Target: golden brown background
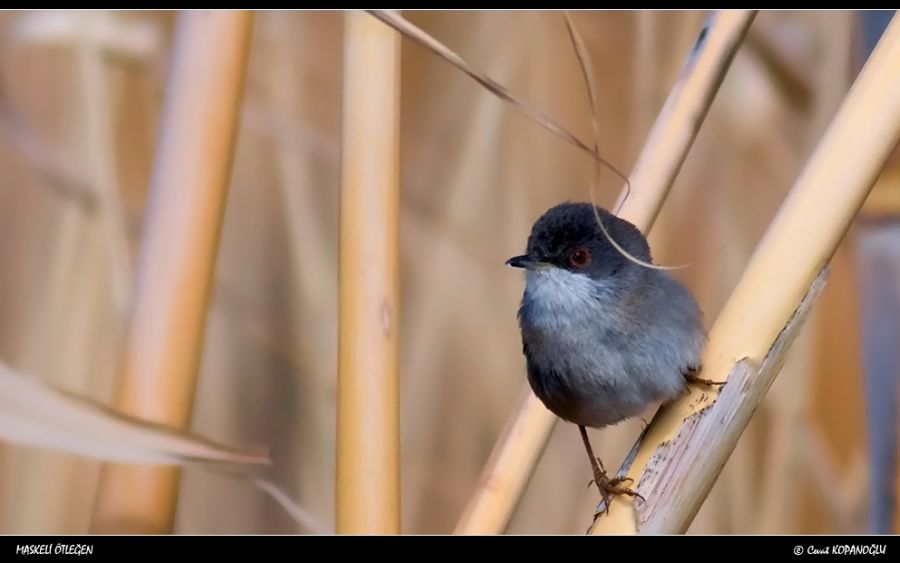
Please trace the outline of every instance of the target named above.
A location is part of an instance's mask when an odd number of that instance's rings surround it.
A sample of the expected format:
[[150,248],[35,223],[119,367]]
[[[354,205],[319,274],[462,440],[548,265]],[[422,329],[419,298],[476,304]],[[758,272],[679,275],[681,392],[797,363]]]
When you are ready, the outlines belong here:
[[[587,200],[593,165],[583,153],[545,131],[418,44],[402,42],[401,257],[402,507],[404,533],[445,533],[452,530],[508,417],[517,405],[526,379],[515,315],[524,280],[503,262],[523,249],[531,223],[548,207],[564,199]],[[133,270],[171,49],[173,12],[5,12],[0,14],[3,127],[0,131],[0,356],[8,364],[84,396],[108,402],[120,344],[118,328],[126,311],[116,302],[117,272]],[[194,430],[223,442],[270,444],[278,455],[277,482],[330,530],[334,520],[337,282],[337,220],[341,138],[342,22],[341,12],[260,12],[256,16],[238,143],[222,236],[194,417]],[[758,241],[848,89],[860,60],[857,13],[761,12],[731,67],[650,238],[657,263],[692,265],[676,273],[694,289],[709,321],[715,318]],[[825,294],[690,530],[694,533],[867,532],[870,489],[855,226],[836,255]],[[706,15],[702,12],[574,12],[573,17],[592,54],[599,98],[600,153],[627,173]],[[406,12],[405,16],[584,139],[591,138],[590,105],[561,13],[530,11],[441,12]],[[0,533],[79,533],[87,531],[99,464],[82,458],[3,444],[0,448]],[[577,430],[560,423],[510,524],[509,533],[582,533],[597,501]],[[184,472],[176,528],[178,533],[296,533],[296,525],[273,500],[246,484],[191,470]],[[606,464],[617,465],[640,431],[640,420],[591,435]],[[123,197],[127,238],[116,255],[100,211],[112,192]],[[604,206],[614,202],[620,184],[606,172],[598,196]],[[84,56],[101,58],[101,73],[85,72]],[[892,213],[897,207],[888,196],[875,210]]]

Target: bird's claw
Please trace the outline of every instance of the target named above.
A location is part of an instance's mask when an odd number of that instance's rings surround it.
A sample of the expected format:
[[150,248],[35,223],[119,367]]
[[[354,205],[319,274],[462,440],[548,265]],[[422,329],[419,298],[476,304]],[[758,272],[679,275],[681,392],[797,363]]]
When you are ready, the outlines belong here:
[[[594,479],[592,479],[591,484],[596,483],[604,504],[604,512],[608,513],[611,501],[614,497],[624,495],[640,498],[642,501],[646,501],[644,497],[629,487],[623,485],[634,483],[633,479],[629,477],[615,477],[610,479],[603,470],[595,473]],[[595,515],[595,519],[601,513],[598,511]]]
[[708,386],[725,386],[726,381],[719,382],[698,377],[698,374],[702,371],[702,367],[691,367],[683,374],[686,381],[693,384]]
[[[615,496],[625,495],[639,498],[643,501],[645,501],[644,497],[629,487],[621,486],[625,483],[634,483],[633,479],[626,477],[616,477],[609,480],[604,474],[599,481],[605,485],[598,485],[603,502],[603,508],[594,512],[592,523],[586,532],[589,533],[599,517],[609,513],[611,501]],[[595,479],[590,482],[594,483]]]

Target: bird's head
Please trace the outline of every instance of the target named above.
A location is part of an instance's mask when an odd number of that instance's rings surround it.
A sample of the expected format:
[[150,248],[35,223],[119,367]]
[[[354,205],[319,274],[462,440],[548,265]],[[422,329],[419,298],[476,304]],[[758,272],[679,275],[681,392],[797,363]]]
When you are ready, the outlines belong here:
[[650,248],[643,234],[633,225],[601,208],[588,203],[574,203],[566,202],[549,209],[533,225],[527,244],[526,254],[507,259],[507,265],[538,273],[552,271],[559,273],[563,271],[601,281],[629,273],[642,266],[631,261],[614,246],[598,224],[598,217],[609,236],[633,257],[647,263],[651,262]]

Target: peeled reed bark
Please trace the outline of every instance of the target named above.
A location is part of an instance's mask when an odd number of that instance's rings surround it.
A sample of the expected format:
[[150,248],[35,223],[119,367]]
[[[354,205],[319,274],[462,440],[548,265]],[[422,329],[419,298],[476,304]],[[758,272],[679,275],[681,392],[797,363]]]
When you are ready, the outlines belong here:
[[[730,64],[755,15],[756,11],[725,11],[714,13],[701,31],[697,42],[689,54],[678,79],[661,111],[630,177],[631,190],[622,192],[618,206],[620,216],[632,222],[645,233],[652,227],[661,206],[681,167]],[[496,446],[479,482],[478,488],[459,521],[455,532],[466,534],[489,534],[503,531],[546,445],[557,418],[549,412],[530,390],[526,389],[524,402],[508,425]]]
[[[115,406],[121,412],[180,428],[189,427],[202,348],[209,295],[234,150],[253,15],[244,11],[190,11],[178,14],[172,74],[169,82],[150,191],[133,308]],[[152,468],[112,465],[102,472],[91,530],[98,533],[171,533],[178,493],[179,471],[174,468]]]
[[688,394],[660,410],[620,473],[634,479],[634,487],[648,502],[614,499],[608,514],[597,519],[591,533],[683,533],[693,519],[750,418],[776,376],[791,341],[824,281],[824,270],[875,181],[886,160],[900,138],[900,82],[894,80],[900,70],[900,22],[894,20],[885,33],[751,259],[742,278],[714,324],[703,360],[703,378],[728,382],[720,391],[694,387]]
[[336,528],[338,533],[400,533],[400,450],[398,348],[399,273],[398,268],[400,35],[366,13],[350,10],[345,17],[345,45],[342,176],[340,211],[338,394]]

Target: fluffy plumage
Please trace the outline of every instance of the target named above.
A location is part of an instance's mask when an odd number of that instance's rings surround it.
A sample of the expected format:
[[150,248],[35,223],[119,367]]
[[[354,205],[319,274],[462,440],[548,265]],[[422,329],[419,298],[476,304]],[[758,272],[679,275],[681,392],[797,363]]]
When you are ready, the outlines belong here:
[[[603,428],[639,414],[651,403],[669,401],[687,385],[685,374],[699,366],[706,337],[699,308],[690,292],[666,271],[644,267],[625,258],[609,241],[599,227],[591,203],[563,203],[549,210],[534,223],[525,255],[511,259],[509,264],[526,268],[526,286],[518,314],[529,381],[536,396],[559,418],[586,427]],[[636,227],[600,208],[596,209],[608,233],[631,255],[649,264],[651,256],[647,241]]]

